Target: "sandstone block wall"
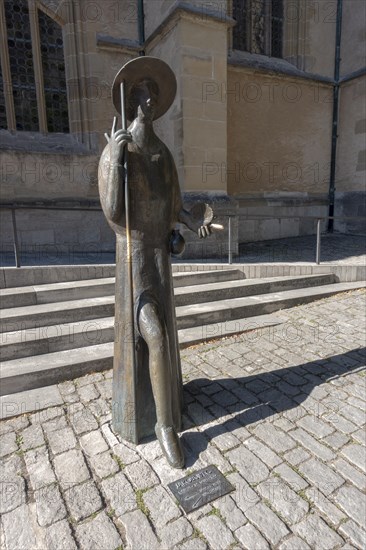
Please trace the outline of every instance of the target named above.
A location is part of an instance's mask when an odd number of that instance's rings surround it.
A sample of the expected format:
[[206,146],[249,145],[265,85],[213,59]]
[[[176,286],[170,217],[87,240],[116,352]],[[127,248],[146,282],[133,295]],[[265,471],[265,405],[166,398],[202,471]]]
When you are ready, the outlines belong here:
[[[232,51],[232,0],[178,2],[173,0],[144,0],[146,44],[139,45],[138,0],[41,0],[40,5],[63,26],[66,75],[69,97],[70,135],[0,132],[0,164],[1,196],[3,201],[97,200],[97,164],[115,113],[110,98],[110,88],[116,72],[127,61],[137,56],[143,46],[147,55],[155,55],[167,61],[176,73],[178,84],[176,100],[164,117],[156,122],[157,133],[172,150],[187,206],[197,197],[214,203],[225,230],[210,241],[210,250],[226,250],[228,233],[228,216],[232,219],[233,250],[237,250],[238,242],[267,239],[313,233],[316,225],[308,216],[326,216],[328,212],[337,1],[284,0],[284,60]],[[362,25],[366,9],[363,0],[344,0],[343,5],[340,96],[336,180],[336,215],[364,215],[365,137],[365,91],[364,56],[366,35]],[[37,211],[23,211],[17,214],[21,241],[27,246],[37,242],[57,246],[89,246],[91,241],[102,250],[113,250],[114,237],[101,215],[90,212],[82,215]],[[10,216],[4,212],[2,223],[4,246],[11,246]],[[185,230],[190,255],[201,249],[203,244]],[[343,231],[362,231],[358,223],[336,222],[335,229]],[[67,230],[62,231],[66,219]]]

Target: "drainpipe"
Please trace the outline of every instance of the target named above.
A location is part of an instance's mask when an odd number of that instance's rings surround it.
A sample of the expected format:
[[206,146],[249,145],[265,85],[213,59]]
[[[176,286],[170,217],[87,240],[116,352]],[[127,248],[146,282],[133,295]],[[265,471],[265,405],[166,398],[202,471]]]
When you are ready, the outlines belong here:
[[[340,89],[339,82],[340,71],[341,51],[341,38],[342,16],[342,0],[337,0],[337,7],[336,32],[335,64],[334,69],[333,103],[332,130],[331,157],[330,175],[329,194],[329,217],[334,216],[335,192],[336,162],[337,152],[338,127],[339,117],[339,93]],[[334,219],[328,219],[328,232],[333,232],[334,224]]]
[[[143,46],[145,42],[145,31],[144,10],[144,0],[137,0],[138,8],[138,28],[139,46]],[[145,51],[146,50],[142,49],[139,52],[140,57],[145,55]]]

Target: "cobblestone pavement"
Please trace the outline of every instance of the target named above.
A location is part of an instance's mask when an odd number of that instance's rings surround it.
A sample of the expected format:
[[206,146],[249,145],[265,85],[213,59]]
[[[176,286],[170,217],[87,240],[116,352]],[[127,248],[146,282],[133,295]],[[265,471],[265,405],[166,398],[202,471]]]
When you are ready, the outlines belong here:
[[183,439],[189,472],[214,463],[235,487],[235,491],[187,515],[182,512],[167,488],[167,483],[186,474],[168,467],[155,440],[138,446],[123,443],[111,432],[110,424],[111,371],[90,375],[59,385],[65,404],[1,423],[1,549],[80,549],[84,550],[177,548],[182,550],[227,549],[277,549],[282,550],[364,548],[365,544],[365,379],[365,291],[357,291],[281,312],[286,318],[285,324],[248,333],[184,350],[182,354],[187,409],[184,419]]

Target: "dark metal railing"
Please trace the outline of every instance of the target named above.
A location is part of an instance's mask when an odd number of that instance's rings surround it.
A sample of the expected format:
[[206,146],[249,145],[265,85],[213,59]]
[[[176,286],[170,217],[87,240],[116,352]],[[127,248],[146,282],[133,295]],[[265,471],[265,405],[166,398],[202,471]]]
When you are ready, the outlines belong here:
[[[274,215],[268,216],[263,216],[259,215],[253,216],[245,216],[245,220],[272,219],[311,219],[317,222],[316,229],[316,246],[315,261],[318,266],[321,260],[321,222],[327,220],[366,220],[365,216],[317,216],[278,216]],[[233,263],[232,229],[232,219],[238,217],[234,215],[227,215],[228,219],[228,265]]]
[[24,210],[28,209],[35,210],[81,211],[103,211],[99,203],[90,201],[79,201],[72,206],[62,205],[58,205],[53,201],[44,201],[46,202],[32,204],[26,203],[20,203],[16,204],[12,203],[6,203],[0,204],[0,210],[10,210],[11,212],[13,237],[13,243],[15,262],[17,268],[21,267],[20,263],[19,244],[15,210]]
[[[79,201],[72,205],[58,205],[53,201],[45,201],[45,202],[33,204],[27,203],[6,203],[0,204],[0,210],[11,210],[14,255],[16,267],[20,267],[20,261],[19,244],[16,217],[16,210],[30,209],[35,210],[84,211],[102,211],[100,204],[96,201]],[[245,216],[245,220],[284,219],[310,219],[316,222],[316,241],[315,261],[318,266],[321,260],[321,222],[327,220],[366,220],[366,216],[287,216],[265,215]],[[242,217],[234,214],[222,216],[228,218],[228,264],[233,264],[232,222],[233,218]]]

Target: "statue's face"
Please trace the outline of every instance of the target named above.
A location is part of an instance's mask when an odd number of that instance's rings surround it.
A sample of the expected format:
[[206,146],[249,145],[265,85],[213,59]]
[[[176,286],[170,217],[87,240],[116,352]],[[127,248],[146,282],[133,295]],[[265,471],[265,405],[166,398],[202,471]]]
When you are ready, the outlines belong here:
[[158,98],[158,88],[155,82],[147,79],[142,81],[137,85],[133,91],[133,94],[135,98],[137,107],[137,114],[138,118],[146,120],[153,120],[156,109]]

